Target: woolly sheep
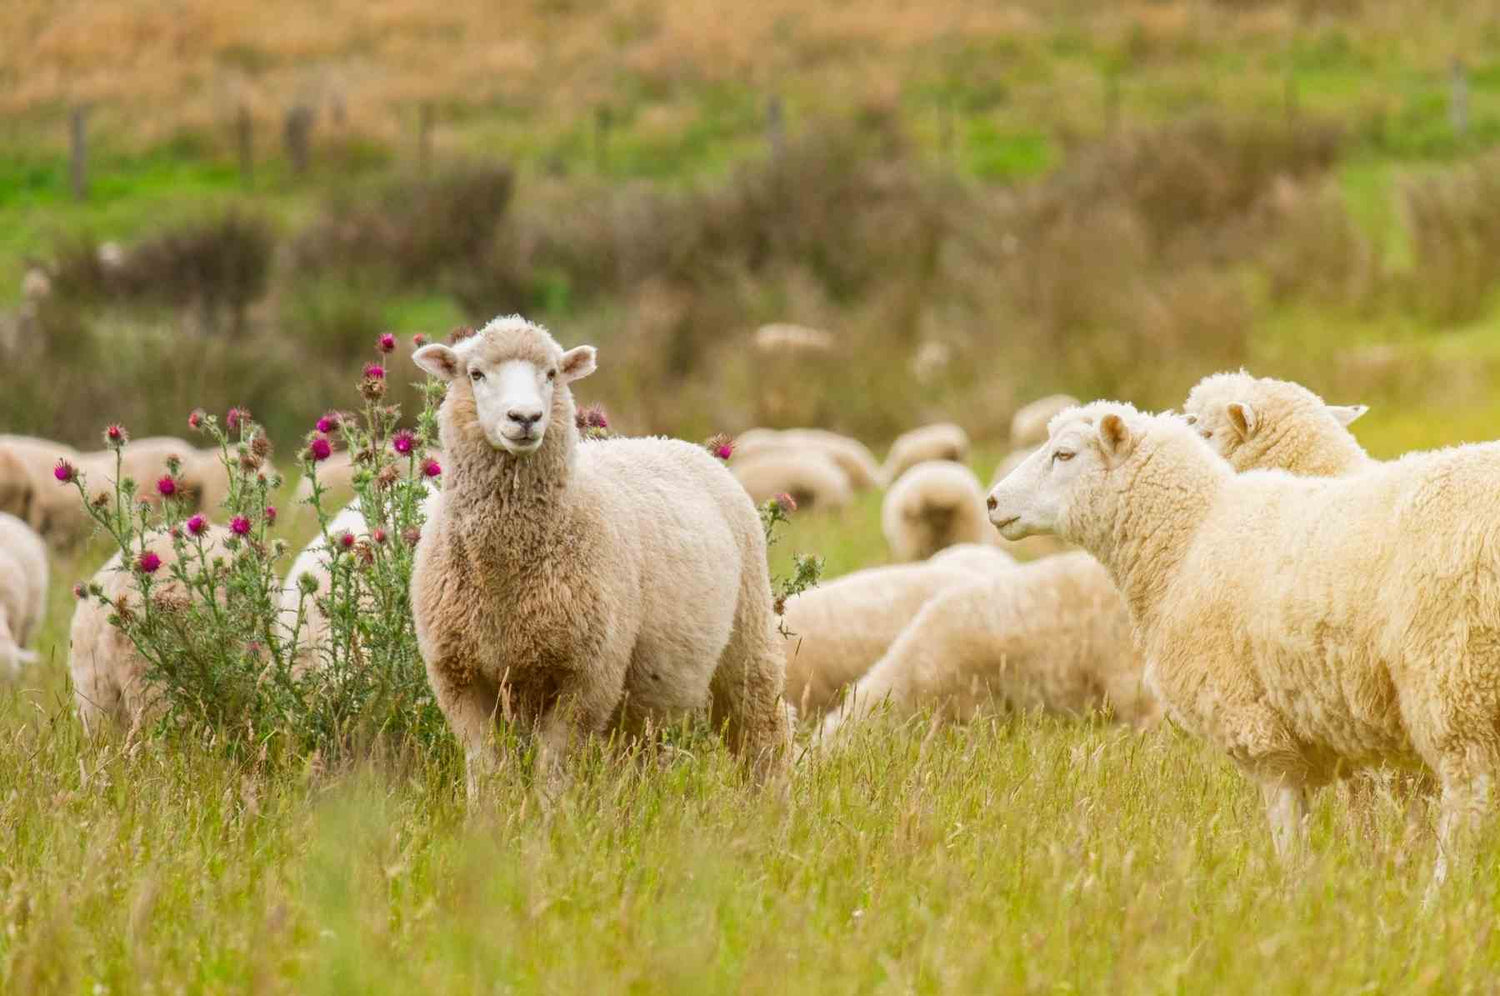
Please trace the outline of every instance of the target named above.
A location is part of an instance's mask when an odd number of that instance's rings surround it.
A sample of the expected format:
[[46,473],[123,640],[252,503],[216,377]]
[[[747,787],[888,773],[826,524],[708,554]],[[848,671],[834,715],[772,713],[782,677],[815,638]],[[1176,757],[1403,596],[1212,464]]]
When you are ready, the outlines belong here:
[[1494,482],[1500,478],[1500,444],[1476,445],[1411,455],[1339,478],[1299,478],[1278,470],[1235,473],[1181,417],[1141,414],[1128,405],[1100,402],[1057,417],[1048,443],[991,493],[991,519],[1008,538],[1050,529],[1099,556],[1125,595],[1147,665],[1147,680],[1177,722],[1224,749],[1261,788],[1279,852],[1291,850],[1305,830],[1306,794],[1342,773],[1387,762],[1427,765],[1441,783],[1440,849],[1433,883],[1443,881],[1453,851],[1491,804],[1489,793],[1500,766],[1500,580],[1492,552],[1500,526],[1492,520]]
[[[303,623],[298,633],[297,659],[299,668],[308,666],[317,659],[317,652],[327,641],[330,628],[329,620],[318,604],[319,597],[327,597],[331,583],[324,530],[320,532],[299,553],[288,570],[280,594],[280,616],[290,638],[291,631],[296,628],[299,605],[304,609]],[[356,502],[344,508],[330,519],[326,528],[326,536],[336,538],[347,531],[357,536],[367,531],[367,520]],[[303,598],[299,586],[300,579],[304,574],[312,576],[318,583],[316,593]]]
[[933,461],[964,462],[967,458],[970,444],[967,434],[961,427],[950,423],[938,423],[912,430],[899,436],[892,444],[882,471],[883,479],[892,483],[908,470],[919,463]]
[[825,739],[884,705],[902,718],[929,704],[953,720],[966,721],[990,701],[1018,710],[1039,708],[1074,715],[1107,710],[1118,720],[1140,726],[1154,721],[1159,709],[1143,682],[1141,660],[1133,651],[1128,612],[1107,572],[1094,558],[1078,551],[945,589],[929,600],[876,664],[856,683],[840,708],[828,715],[821,730]]
[[1013,415],[1010,430],[1010,443],[1014,450],[1030,452],[1048,440],[1048,423],[1058,414],[1080,404],[1077,399],[1065,394],[1054,394],[1036,400],[1024,406]]
[[91,522],[74,488],[61,486],[53,475],[53,469],[59,460],[65,460],[86,470],[90,481],[94,483],[95,475],[80,453],[67,445],[33,437],[6,435],[0,437],[0,446],[24,465],[31,481],[29,510],[23,518],[46,542],[55,547],[67,547],[86,535],[90,528]]
[[781,493],[789,494],[801,509],[837,510],[847,506],[853,499],[851,484],[839,466],[818,450],[772,449],[761,451],[733,462],[730,472],[757,505]]
[[879,486],[883,480],[880,466],[866,446],[857,440],[824,429],[791,429],[780,431],[753,428],[735,439],[734,449],[735,459],[742,460],[758,456],[775,449],[809,449],[819,452],[837,465],[844,472],[854,490],[865,490]]
[[1364,405],[1329,405],[1308,389],[1296,383],[1268,378],[1256,378],[1243,371],[1210,375],[1193,388],[1183,409],[1188,421],[1236,471],[1279,468],[1302,477],[1337,476],[1367,468],[1375,463],[1345,428],[1368,410]]
[[[325,508],[349,502],[354,494],[353,478],[356,470],[352,453],[347,450],[335,451],[317,465],[317,480],[325,490],[322,501]],[[304,474],[299,481],[294,494],[294,499],[299,508],[305,507],[311,499],[313,492],[313,479]]]
[[6,444],[0,443],[0,511],[17,517],[24,521],[29,520],[39,481],[35,478],[20,454]]
[[[74,692],[75,706],[86,731],[95,735],[111,724],[120,729],[131,729],[151,719],[157,710],[155,695],[144,678],[148,665],[125,634],[108,622],[112,610],[91,597],[78,601],[71,621],[69,666]],[[125,598],[128,603],[139,598],[130,568],[122,568],[121,554],[117,551],[92,578],[112,602]],[[161,560],[152,596],[167,599],[183,597],[182,585],[171,576],[170,569],[177,556],[170,537],[161,533],[148,541],[145,548],[157,554]],[[204,533],[203,542],[211,557],[222,552],[228,532],[213,526]]]
[[787,600],[783,617],[787,701],[799,710],[817,714],[831,707],[849,684],[859,679],[881,656],[927,601],[946,588],[1015,568],[1014,561],[996,548],[969,544],[950,547],[926,562],[863,569],[824,583]]
[[25,522],[13,515],[0,512],[0,674],[15,676],[22,666],[36,662],[35,652],[28,649],[44,617],[48,582],[48,564],[46,548],[42,540]]
[[899,563],[925,559],[945,547],[961,543],[995,542],[995,533],[986,520],[983,491],[978,478],[964,465],[947,461],[929,461],[913,466],[891,485],[882,502],[882,529],[893,559]]
[[545,789],[555,789],[566,774],[565,754],[589,736],[616,729],[629,733],[685,715],[705,712],[758,778],[785,764],[790,738],[789,715],[781,700],[785,669],[777,646],[763,528],[755,508],[725,468],[701,446],[661,438],[579,441],[570,385],[596,369],[593,346],[563,350],[546,330],[514,315],[499,319],[454,346],[427,345],[413,355],[421,368],[449,383],[438,421],[448,464],[444,489],[435,496],[415,557],[412,598],[418,640],[439,705],[466,751],[468,797],[476,799],[482,778],[499,760],[492,733],[501,712],[536,732],[536,761]]

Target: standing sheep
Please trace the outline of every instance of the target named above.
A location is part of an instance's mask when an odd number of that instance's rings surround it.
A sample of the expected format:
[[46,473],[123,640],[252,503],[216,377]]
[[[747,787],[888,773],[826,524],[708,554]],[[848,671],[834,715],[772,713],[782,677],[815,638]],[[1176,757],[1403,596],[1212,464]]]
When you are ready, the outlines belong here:
[[948,588],[933,597],[853,688],[841,707],[829,714],[821,730],[825,739],[884,705],[898,716],[907,716],[930,704],[954,720],[966,721],[990,701],[1017,711],[1038,708],[1075,715],[1107,710],[1117,720],[1139,726],[1155,721],[1159,710],[1143,681],[1141,661],[1133,648],[1128,611],[1104,568],[1091,555],[1075,552]]
[[1223,748],[1261,788],[1279,852],[1291,850],[1305,829],[1306,794],[1344,772],[1386,763],[1425,764],[1441,782],[1440,852],[1433,883],[1442,882],[1455,847],[1492,806],[1491,791],[1500,768],[1500,581],[1494,551],[1500,532],[1493,509],[1494,482],[1500,478],[1500,446],[1491,444],[1415,454],[1338,479],[1299,478],[1277,471],[1234,472],[1181,417],[1140,414],[1127,404],[1097,403],[1055,418],[1048,443],[990,494],[991,519],[1008,538],[1053,530],[1098,555],[1122,589],[1147,663],[1147,680],[1177,722]]
[[493,724],[502,712],[535,731],[537,768],[552,789],[566,776],[565,755],[588,737],[615,729],[637,733],[649,724],[705,711],[757,777],[784,764],[790,737],[789,717],[781,701],[785,670],[777,647],[763,528],[754,506],[726,469],[700,446],[661,438],[579,441],[570,384],[595,371],[595,349],[585,345],[564,352],[546,330],[516,316],[499,319],[454,346],[428,344],[413,355],[419,367],[449,383],[438,421],[449,467],[444,490],[434,497],[416,556],[411,590],[418,640],[439,705],[466,751],[468,796],[473,800],[498,760]]
[[992,547],[964,545],[949,548],[926,562],[862,569],[787,599],[783,619],[787,702],[802,712],[821,712],[834,705],[848,684],[859,679],[875,663],[927,601],[946,588],[1015,568],[1010,557]]
[[49,572],[46,548],[41,539],[24,521],[10,514],[0,513],[0,675],[15,676],[23,665],[35,664],[36,654],[29,647],[44,618]]
[[906,432],[893,441],[882,471],[883,478],[888,484],[895,481],[910,469],[920,463],[932,461],[946,461],[962,463],[967,459],[970,445],[968,435],[960,426],[950,423],[937,423]]
[[954,544],[995,542],[995,535],[985,516],[983,491],[978,478],[964,465],[947,461],[929,461],[913,466],[891,485],[882,502],[882,528],[893,559],[899,562],[922,560]]
[[1337,476],[1370,467],[1374,462],[1345,428],[1368,410],[1366,406],[1329,405],[1312,392],[1296,383],[1268,378],[1256,378],[1242,371],[1212,375],[1202,380],[1192,390],[1183,409],[1188,421],[1236,471],[1277,468],[1308,477]]

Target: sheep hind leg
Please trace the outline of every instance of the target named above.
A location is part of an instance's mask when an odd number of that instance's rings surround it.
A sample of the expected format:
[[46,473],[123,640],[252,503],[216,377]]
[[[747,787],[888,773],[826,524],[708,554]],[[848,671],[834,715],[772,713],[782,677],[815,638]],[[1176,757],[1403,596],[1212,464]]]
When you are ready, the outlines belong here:
[[1450,869],[1466,864],[1473,851],[1481,826],[1493,803],[1494,765],[1477,765],[1466,759],[1456,759],[1440,766],[1441,790],[1437,831],[1438,852],[1425,902],[1430,902],[1447,879]]
[[791,735],[791,707],[783,701],[785,659],[773,639],[773,625],[768,605],[758,605],[753,598],[743,598],[730,639],[722,654],[710,683],[712,725],[723,732],[726,742],[739,758],[755,782],[760,783],[784,771],[790,757]]
[[1281,860],[1288,862],[1304,850],[1306,838],[1306,823],[1308,808],[1306,788],[1300,783],[1284,775],[1260,781],[1260,787],[1276,853]]

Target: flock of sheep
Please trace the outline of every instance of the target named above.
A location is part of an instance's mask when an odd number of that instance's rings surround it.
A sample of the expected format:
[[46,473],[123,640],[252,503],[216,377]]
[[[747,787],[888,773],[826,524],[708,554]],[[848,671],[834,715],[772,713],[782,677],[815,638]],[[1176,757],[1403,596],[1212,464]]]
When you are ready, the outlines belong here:
[[[897,440],[883,466],[856,440],[814,429],[745,432],[727,467],[700,446],[660,438],[584,440],[577,431],[571,384],[595,370],[593,347],[562,349],[544,329],[513,315],[457,341],[418,348],[415,363],[449,385],[438,417],[446,474],[428,499],[411,588],[418,643],[438,702],[465,752],[471,801],[499,762],[494,726],[501,715],[534,734],[540,788],[548,797],[567,781],[569,753],[595,734],[641,732],[690,714],[706,714],[758,781],[784,770],[799,719],[820,747],[835,750],[848,729],[881,708],[902,716],[925,708],[962,722],[986,706],[1096,715],[1143,728],[1164,716],[1222,749],[1262,788],[1278,851],[1293,849],[1304,833],[1308,792],[1339,777],[1384,765],[1426,769],[1441,789],[1437,883],[1489,809],[1500,754],[1500,520],[1489,503],[1500,478],[1500,445],[1464,446],[1383,463],[1369,458],[1346,428],[1365,409],[1330,405],[1298,385],[1236,373],[1205,378],[1178,413],[1149,415],[1122,404],[1047,398],[1018,413],[1011,428],[1015,453],[998,467],[989,496],[965,465],[969,441],[956,425],[927,426]],[[856,490],[886,487],[881,520],[894,564],[855,572],[788,599],[777,621],[757,503],[784,491],[809,507],[838,510]],[[59,543],[76,534],[59,502],[36,485],[59,454],[54,445],[0,436],[0,509],[0,583],[0,664],[16,669],[40,617],[47,565],[40,537]],[[88,602],[80,602],[72,629],[71,668],[84,722],[138,720],[140,661]],[[219,486],[194,450],[174,441],[206,509]],[[149,481],[161,440],[126,447]],[[320,560],[314,543],[288,574],[288,590]],[[96,579],[109,586],[129,583],[116,561]],[[342,514],[355,532],[365,524],[353,505]]]

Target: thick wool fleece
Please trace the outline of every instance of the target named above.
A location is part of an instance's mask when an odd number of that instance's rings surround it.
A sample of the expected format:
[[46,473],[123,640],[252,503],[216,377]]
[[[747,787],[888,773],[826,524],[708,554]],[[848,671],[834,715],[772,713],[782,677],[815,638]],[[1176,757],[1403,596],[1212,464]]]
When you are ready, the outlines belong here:
[[[287,573],[279,597],[280,618],[289,635],[296,626],[298,610],[302,605],[304,617],[297,639],[296,666],[299,671],[316,665],[321,658],[319,652],[327,642],[330,631],[330,621],[319,605],[320,600],[328,596],[331,584],[327,550],[324,534],[320,532],[298,554]],[[346,507],[329,520],[326,530],[327,535],[336,538],[346,531],[362,538],[367,531],[366,519],[357,503]],[[304,598],[299,587],[299,580],[305,573],[318,581],[316,592]]]
[[790,495],[802,511],[842,509],[852,501],[852,489],[847,476],[824,451],[807,448],[802,449],[773,447],[758,450],[732,463],[731,472],[756,505],[783,493]]
[[[1374,462],[1321,398],[1298,383],[1258,377],[1242,372],[1211,375],[1192,388],[1183,410],[1200,434],[1235,470],[1282,469],[1302,477],[1338,476],[1370,467]],[[1232,405],[1249,406],[1251,423],[1231,418]]]
[[882,502],[882,528],[893,560],[904,562],[922,560],[949,546],[962,543],[998,542],[995,531],[986,519],[983,493],[977,477],[964,465],[948,461],[928,461],[913,466],[891,485]]
[[1147,678],[1175,720],[1225,749],[1264,788],[1279,843],[1287,842],[1305,805],[1304,792],[1351,768],[1390,762],[1425,763],[1443,785],[1442,854],[1455,833],[1488,807],[1500,760],[1500,524],[1494,509],[1495,482],[1500,479],[1500,444],[1475,445],[1411,455],[1340,478],[1298,478],[1277,470],[1235,474],[1180,417],[1143,415],[1124,405],[1095,404],[1054,421],[1053,438],[1081,426],[1100,440],[1124,426],[1123,442],[1071,485],[1057,518],[1058,532],[1092,551],[1106,564],[1126,597],[1148,665]]
[[[60,458],[88,471],[90,485],[95,484],[93,468],[84,466],[84,458],[79,452],[66,445],[33,437],[7,435],[0,437],[0,445],[24,465],[31,482],[29,506],[21,517],[50,545],[56,548],[69,547],[88,533],[91,523],[73,487],[60,485],[53,477],[53,469]],[[101,477],[98,484],[105,484]]]
[[887,483],[893,482],[915,465],[929,461],[949,461],[961,463],[967,459],[970,446],[968,435],[959,425],[948,423],[936,423],[906,432],[893,441],[881,474]]
[[788,599],[784,615],[787,701],[800,711],[819,713],[835,705],[847,686],[861,677],[880,657],[927,601],[944,589],[1015,568],[1013,560],[995,548],[973,545],[953,546],[924,563],[872,568],[851,573]]
[[930,706],[952,720],[967,721],[986,706],[1018,710],[1038,709],[1078,716],[1105,711],[1119,721],[1139,726],[1154,722],[1160,710],[1144,683],[1142,661],[1133,648],[1128,612],[1106,570],[1093,557],[1077,551],[948,588],[930,599],[885,653],[855,685],[839,709],[829,714],[822,729],[824,738],[884,707],[900,718]]
[[[416,555],[412,592],[419,644],[440,705],[467,752],[471,799],[498,759],[491,733],[497,717],[509,717],[538,735],[537,766],[558,779],[566,752],[589,736],[705,711],[758,775],[784,763],[791,729],[782,701],[783,663],[776,644],[764,536],[756,508],[726,469],[700,446],[657,438],[579,442],[571,392],[564,381],[555,389],[541,448],[520,457],[491,446],[480,426],[469,378],[460,374],[451,381],[438,418],[447,462],[444,490],[433,499]],[[457,347],[464,362],[528,361],[540,367],[558,364],[563,352],[546,331],[519,318],[499,319]]]

